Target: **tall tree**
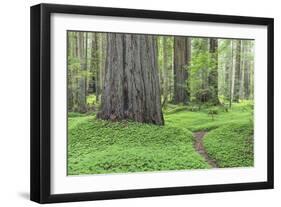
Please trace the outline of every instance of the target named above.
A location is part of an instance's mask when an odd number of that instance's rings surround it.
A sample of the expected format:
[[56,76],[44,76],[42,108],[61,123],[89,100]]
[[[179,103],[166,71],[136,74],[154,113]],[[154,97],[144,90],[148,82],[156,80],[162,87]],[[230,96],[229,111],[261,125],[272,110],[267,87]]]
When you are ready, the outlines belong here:
[[169,88],[169,79],[168,62],[168,37],[163,37],[163,77],[164,81],[163,94],[163,104],[161,105],[165,105],[166,104],[168,100]]
[[251,79],[251,74],[249,53],[248,55],[249,51],[249,41],[247,41],[249,40],[245,41],[244,46],[245,44],[244,48],[245,52],[244,57],[245,55],[244,66],[244,97],[247,99],[251,98],[250,97],[250,91],[251,91],[250,87],[251,83],[250,85]]
[[98,117],[107,120],[116,120],[129,119],[140,122],[151,123],[159,125],[163,125],[164,121],[161,106],[159,81],[157,63],[156,42],[155,37],[148,35],[118,34],[108,33],[107,38],[107,56],[106,58],[104,87],[101,102],[101,110],[98,114]]
[[95,72],[97,67],[96,66],[98,61],[97,50],[97,46],[96,37],[97,33],[92,33],[91,38],[91,51],[90,64],[90,68],[91,80],[89,82],[89,92],[92,93],[96,92],[96,77]]
[[106,38],[106,33],[100,33],[99,46],[99,64],[100,62],[99,71],[99,84],[100,94],[102,94],[104,79],[105,64],[106,58],[106,43],[107,45]]
[[73,78],[73,71],[71,67],[71,61],[73,60],[74,56],[74,45],[73,41],[74,37],[74,33],[70,32],[67,35],[67,45],[68,51],[67,49],[68,62],[68,66],[67,71],[68,69],[67,84],[67,93],[68,109],[69,111],[73,111],[74,103],[74,95]]
[[219,50],[218,48],[219,56],[218,54],[219,58],[218,64],[219,70],[218,76],[219,74],[219,80],[218,82],[219,86],[218,90],[220,95],[224,98],[228,98],[229,96],[229,86],[230,68],[232,59],[231,52],[232,54],[231,47],[231,40],[227,39],[228,40],[219,40]]
[[85,50],[84,48],[85,52],[85,60],[84,58],[85,64],[85,69],[84,67],[85,73],[83,70],[83,74],[85,78],[85,94],[87,97],[88,93],[88,71],[89,73],[88,68],[88,59],[89,61],[88,56],[88,32],[85,32]]
[[234,50],[235,41],[233,40],[231,40],[231,64],[229,74],[229,85],[230,83],[229,90],[230,90],[229,93],[229,106],[231,109],[232,105],[234,91],[235,77],[235,57],[234,59],[235,49]]
[[77,40],[78,47],[78,51],[77,49],[78,55],[80,62],[80,71],[78,83],[77,102],[77,111],[83,113],[87,111],[86,98],[86,80],[85,76],[87,67],[86,61],[87,61],[86,57],[86,53],[85,42],[85,33],[83,32],[78,32],[78,42]]
[[239,95],[240,83],[241,77],[240,79],[241,71],[241,40],[235,40],[236,44],[235,55],[235,73],[234,82],[233,101],[239,101]]
[[174,103],[182,103],[186,104],[189,100],[188,101],[189,95],[187,79],[188,81],[188,64],[190,60],[190,42],[189,38],[185,37],[175,37],[174,40]]
[[[174,62],[173,64],[174,56],[174,37],[170,37],[169,40],[169,58],[170,62],[169,60],[168,77],[168,86],[169,84],[168,88],[169,98],[170,101],[173,100],[174,84]],[[191,42],[191,39],[190,40]]]
[[93,92],[95,92],[96,98],[97,103],[99,101],[100,89],[99,81],[100,77],[99,78],[100,69],[100,65],[99,48],[99,36],[98,38],[99,33],[92,33],[92,41],[91,58],[91,70],[92,78]]
[[245,41],[241,41],[241,45],[240,66],[239,84],[239,100],[243,100],[244,98],[244,78],[245,72],[244,74],[245,68],[246,59],[245,48],[246,50],[245,45]]
[[208,83],[209,81],[209,87],[211,87],[212,94],[211,101],[215,104],[219,104],[218,91],[218,39],[216,38],[210,38],[209,49],[209,51],[211,55],[211,63],[212,61],[211,68],[209,74]]

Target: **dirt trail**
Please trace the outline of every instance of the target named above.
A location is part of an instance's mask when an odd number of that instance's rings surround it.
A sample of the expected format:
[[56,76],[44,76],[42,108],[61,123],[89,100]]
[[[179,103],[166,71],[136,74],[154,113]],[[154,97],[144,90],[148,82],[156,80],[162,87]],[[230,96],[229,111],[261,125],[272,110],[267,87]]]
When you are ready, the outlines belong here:
[[209,165],[213,167],[211,168],[218,168],[218,166],[216,162],[216,161],[209,157],[204,147],[203,143],[203,139],[206,134],[206,132],[203,131],[192,133],[195,138],[195,145],[194,145],[197,152],[204,157],[204,158]]

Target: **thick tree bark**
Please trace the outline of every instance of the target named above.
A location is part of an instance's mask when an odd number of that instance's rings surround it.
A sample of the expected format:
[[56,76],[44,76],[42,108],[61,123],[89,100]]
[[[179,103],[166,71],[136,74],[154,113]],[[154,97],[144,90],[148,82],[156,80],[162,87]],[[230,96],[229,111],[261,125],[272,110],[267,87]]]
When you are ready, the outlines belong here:
[[218,91],[218,50],[217,52],[218,46],[218,39],[214,38],[210,38],[210,42],[209,53],[210,51],[212,58],[213,63],[214,61],[214,68],[212,68],[209,74],[209,87],[213,88],[212,89],[212,95],[211,100],[215,105],[219,104]]
[[179,104],[177,103],[182,103],[187,104],[189,100],[188,101],[189,94],[188,87],[187,79],[188,81],[188,64],[190,60],[190,41],[188,38],[184,37],[175,37],[174,40],[174,103]]
[[155,37],[147,35],[115,34],[108,33],[107,38],[107,51],[105,76],[105,80],[101,103],[101,111],[98,113],[98,117],[107,120],[117,120],[130,119],[139,122],[151,123],[159,125],[163,125],[164,121],[161,107],[159,79],[158,75],[156,55],[156,42]]

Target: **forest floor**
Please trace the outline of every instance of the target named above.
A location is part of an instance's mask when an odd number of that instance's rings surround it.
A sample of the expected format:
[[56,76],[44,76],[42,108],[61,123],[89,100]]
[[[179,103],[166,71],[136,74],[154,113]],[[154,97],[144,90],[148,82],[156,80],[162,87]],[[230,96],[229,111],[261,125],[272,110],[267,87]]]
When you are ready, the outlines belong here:
[[205,161],[211,166],[213,167],[211,168],[217,168],[219,167],[216,162],[215,160],[210,157],[209,156],[206,150],[205,149],[203,142],[203,139],[206,134],[206,132],[202,131],[197,132],[193,133],[194,137],[195,137],[195,141],[194,146],[197,152],[204,157]]
[[[190,107],[173,105],[169,104],[164,111],[165,122],[165,126],[158,126],[127,121],[117,122],[113,122],[96,119],[95,114],[86,114],[69,113],[68,124],[68,175],[134,172],[169,170],[206,169],[217,167],[223,168],[234,167],[249,167],[253,166],[254,159],[253,150],[253,107],[252,103],[246,102],[234,104],[232,108],[227,111],[219,107],[204,107],[194,112]],[[210,116],[209,110],[216,111],[216,115]]]

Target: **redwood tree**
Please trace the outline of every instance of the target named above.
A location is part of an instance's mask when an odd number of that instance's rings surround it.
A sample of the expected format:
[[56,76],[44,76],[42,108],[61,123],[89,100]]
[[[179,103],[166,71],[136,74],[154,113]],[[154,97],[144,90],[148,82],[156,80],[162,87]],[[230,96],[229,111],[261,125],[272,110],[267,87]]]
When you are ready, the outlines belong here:
[[160,91],[158,72],[157,65],[156,42],[155,37],[148,35],[120,34],[108,33],[107,38],[107,52],[105,70],[105,75],[103,92],[101,102],[101,110],[98,114],[98,118],[109,120],[119,120],[128,119],[140,122],[151,123],[159,125],[163,125],[164,121],[161,108]]
[[78,82],[78,88],[77,109],[74,111],[79,111],[77,112],[83,113],[87,111],[86,98],[86,78],[84,74],[81,72],[86,72],[87,68],[87,43],[86,45],[87,38],[85,38],[85,33],[83,32],[78,32],[78,39],[77,43],[78,47],[77,54],[79,58],[80,62],[80,69],[81,73]]
[[179,103],[187,103],[189,94],[187,85],[188,73],[188,64],[190,60],[190,40],[186,37],[175,37],[174,40],[174,103],[178,104]]

